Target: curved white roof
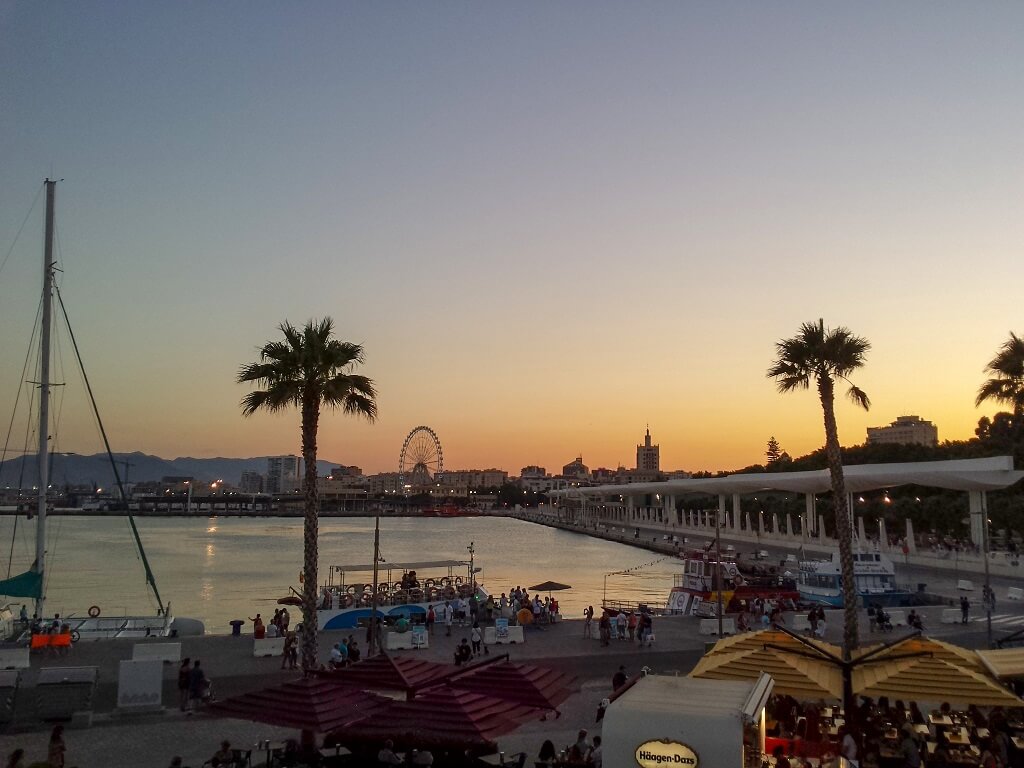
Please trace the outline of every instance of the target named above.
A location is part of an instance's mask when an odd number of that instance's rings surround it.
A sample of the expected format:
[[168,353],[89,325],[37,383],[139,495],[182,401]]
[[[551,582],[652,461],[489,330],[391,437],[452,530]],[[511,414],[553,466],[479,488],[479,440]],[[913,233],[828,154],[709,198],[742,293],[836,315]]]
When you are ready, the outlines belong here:
[[[1012,456],[1002,456],[989,458],[889,464],[844,465],[844,478],[847,491],[853,493],[910,484],[964,491],[986,491],[1006,488],[1024,478],[1024,472],[1014,470]],[[831,490],[830,473],[827,469],[813,471],[734,474],[721,477],[684,479],[642,483],[582,487],[551,492],[553,496],[666,494],[681,495],[696,493],[715,495],[745,494],[776,490],[812,494],[824,493]]]

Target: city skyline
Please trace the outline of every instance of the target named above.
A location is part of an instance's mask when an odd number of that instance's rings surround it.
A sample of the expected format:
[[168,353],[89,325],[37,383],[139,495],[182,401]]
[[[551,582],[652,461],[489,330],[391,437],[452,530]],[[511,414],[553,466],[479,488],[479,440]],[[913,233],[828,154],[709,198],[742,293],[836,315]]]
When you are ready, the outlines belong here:
[[[1024,88],[1024,6],[861,3],[855,7],[566,4],[463,8],[311,4],[301,12],[270,6],[144,7],[111,1],[83,6],[10,3],[0,12],[1,142],[9,150],[0,197],[0,412],[8,415],[19,386],[40,285],[41,203],[15,239],[45,176],[57,177],[59,280],[114,449],[174,457],[286,455],[299,452],[299,413],[242,417],[235,375],[282,323],[332,315],[340,338],[362,344],[381,410],[376,425],[327,413],[321,420],[319,455],[372,472],[393,471],[405,434],[421,423],[437,430],[451,467],[559,467],[581,453],[591,467],[629,466],[646,423],[660,444],[662,468],[716,471],[761,463],[771,435],[794,457],[822,446],[821,412],[814,391],[782,397],[765,375],[779,341],[818,317],[868,339],[873,346],[855,380],[873,399],[869,413],[837,401],[840,439],[846,446],[865,442],[866,429],[914,413],[938,425],[940,440],[970,439],[978,419],[1002,409],[973,403],[987,363],[1021,322],[1017,302],[997,288],[1024,276],[1020,255],[1024,103],[1006,96]],[[100,443],[69,372],[57,450],[95,452]]]

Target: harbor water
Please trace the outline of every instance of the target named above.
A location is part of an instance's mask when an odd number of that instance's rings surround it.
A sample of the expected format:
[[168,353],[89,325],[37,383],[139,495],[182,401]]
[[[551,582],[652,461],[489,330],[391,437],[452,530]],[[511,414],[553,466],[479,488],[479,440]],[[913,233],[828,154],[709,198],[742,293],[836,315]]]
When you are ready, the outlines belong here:
[[[587,605],[600,606],[606,587],[608,599],[664,605],[676,573],[682,573],[682,561],[633,547],[504,517],[469,517],[461,518],[381,518],[381,556],[390,563],[469,558],[468,546],[473,542],[479,581],[494,595],[550,580],[572,585],[572,590],[556,593],[564,616],[580,616]],[[162,599],[171,604],[173,615],[202,619],[209,634],[229,633],[229,621],[273,613],[277,599],[288,594],[289,586],[298,588],[302,559],[302,518],[166,518],[144,517],[136,519]],[[144,570],[125,517],[53,516],[48,521],[47,550],[46,614],[83,615],[93,604],[109,615],[153,612],[155,604],[145,584]],[[325,518],[320,520],[319,551],[320,582],[325,582],[328,566],[372,563],[374,519],[370,518]],[[0,541],[13,542],[11,574],[29,568],[34,555],[34,525],[19,518],[0,517]],[[348,582],[365,580],[349,576]]]

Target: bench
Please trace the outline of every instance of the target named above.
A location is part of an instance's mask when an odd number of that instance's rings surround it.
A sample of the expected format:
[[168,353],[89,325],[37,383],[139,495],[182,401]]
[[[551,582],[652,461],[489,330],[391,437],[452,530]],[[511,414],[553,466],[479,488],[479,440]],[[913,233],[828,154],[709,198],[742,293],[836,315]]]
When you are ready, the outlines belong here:
[[133,647],[132,660],[160,660],[167,663],[176,663],[181,661],[181,643],[135,643]]
[[283,655],[285,639],[283,636],[276,638],[272,638],[254,639],[254,648],[253,653],[254,657],[260,657],[279,656]]
[[942,610],[941,623],[946,624],[956,624],[962,622],[962,611],[958,608],[947,608]]
[[[519,625],[508,627],[508,631],[505,637],[497,637],[495,627],[486,627],[484,630],[484,645],[524,643],[523,627]],[[593,636],[597,637],[596,631]]]
[[1017,601],[1024,600],[1024,589],[1017,587],[1009,587],[1007,594],[1007,599],[1010,600]]
[[29,647],[14,647],[12,648],[0,648],[0,669],[10,670],[11,669],[25,669],[30,667]]
[[[718,618],[713,619],[701,619],[699,629],[701,635],[718,635]],[[735,620],[732,618],[722,618],[722,631],[723,635],[732,635],[736,634]]]
[[957,589],[961,591],[974,591],[974,586],[972,580],[961,579],[957,581]]

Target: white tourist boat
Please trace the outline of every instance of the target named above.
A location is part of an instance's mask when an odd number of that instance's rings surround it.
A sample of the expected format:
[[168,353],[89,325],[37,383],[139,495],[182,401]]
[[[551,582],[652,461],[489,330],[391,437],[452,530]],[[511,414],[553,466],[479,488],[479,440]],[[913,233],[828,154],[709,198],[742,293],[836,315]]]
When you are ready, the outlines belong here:
[[[911,596],[910,590],[897,585],[895,578],[895,567],[891,559],[883,553],[858,551],[853,553],[856,591],[865,604],[871,606],[897,606],[907,604]],[[833,552],[829,560],[813,560],[800,562],[798,589],[802,601],[822,604],[840,609],[844,604],[841,579],[841,570],[838,552]]]
[[[40,321],[39,379],[34,382],[38,388],[38,428],[39,442],[36,457],[38,477],[34,483],[36,496],[34,505],[29,505],[29,517],[35,516],[35,560],[27,571],[0,581],[0,596],[34,600],[34,608],[31,612],[47,625],[54,620],[52,614],[48,616],[45,605],[47,522],[52,506],[47,494],[50,487],[49,466],[50,439],[54,439],[55,430],[50,422],[49,405],[52,386],[50,371],[51,357],[51,330],[54,313],[54,274],[57,268],[53,250],[56,182],[46,179],[46,195],[45,237],[43,259],[43,286]],[[145,578],[158,607],[154,615],[104,615],[99,604],[84,609],[79,613],[62,613],[60,623],[68,626],[72,641],[123,638],[161,637],[176,634],[203,634],[203,623],[192,619],[174,621],[168,604],[161,599],[133,517],[127,512],[129,522],[145,572]],[[100,418],[78,350],[74,335],[69,326],[69,334],[120,493],[124,508],[128,510],[127,497]],[[19,616],[19,602],[7,606],[8,613],[0,614],[0,628],[6,626],[13,636],[28,636],[27,628]],[[58,290],[57,297],[63,310]]]
[[[373,615],[385,620],[392,620],[401,616],[414,621],[425,616],[429,606],[434,606],[440,621],[440,608],[446,601],[469,600],[474,594],[481,606],[489,594],[475,576],[481,570],[470,560],[444,560],[398,563],[380,562],[377,567],[378,577],[376,593],[373,581],[374,564],[330,565],[327,582],[319,591],[318,627],[329,630],[354,628],[367,621]],[[292,604],[298,604],[298,595],[283,599]]]

